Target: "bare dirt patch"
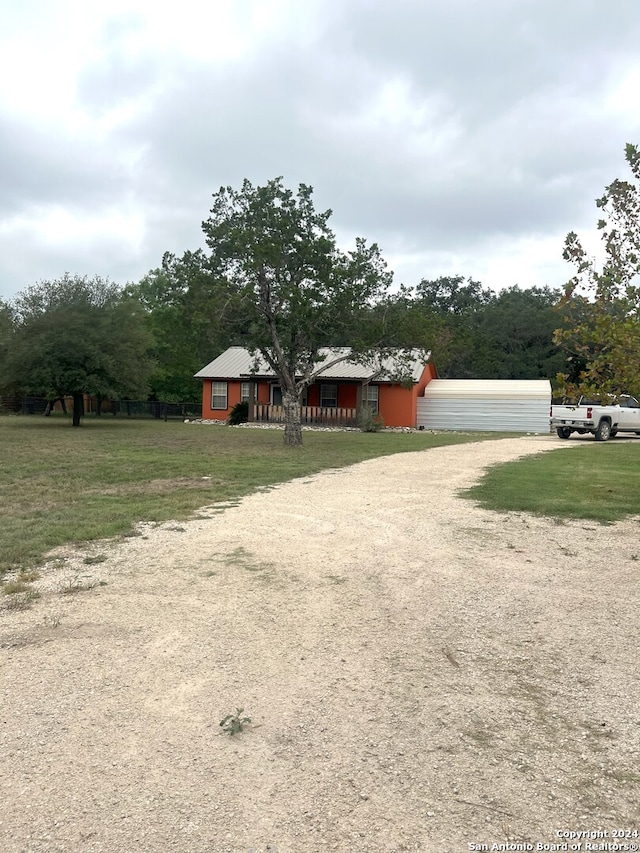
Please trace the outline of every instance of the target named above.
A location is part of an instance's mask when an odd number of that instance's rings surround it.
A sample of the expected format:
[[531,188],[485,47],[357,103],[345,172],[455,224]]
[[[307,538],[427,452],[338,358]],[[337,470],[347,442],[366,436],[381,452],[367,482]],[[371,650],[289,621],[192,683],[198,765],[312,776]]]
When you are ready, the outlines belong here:
[[[568,444],[545,437],[483,442],[379,459],[302,479],[244,499],[221,513],[207,507],[194,522],[142,527],[141,536],[57,559],[35,584],[43,594],[30,610],[0,613],[0,795],[0,850],[4,853],[248,853],[368,853],[469,851],[469,844],[559,843],[558,830],[610,832],[640,827],[640,747],[637,519],[610,526],[486,512],[455,494],[475,482],[486,465]],[[240,706],[254,723],[232,738],[217,723]],[[96,582],[72,596],[59,593],[71,579],[85,576]],[[94,551],[109,557],[95,566],[84,562]]]
[[129,494],[148,493],[159,494],[172,492],[178,489],[210,489],[212,485],[212,477],[174,477],[176,478],[155,479],[142,483],[131,483],[97,488],[92,492],[98,494],[122,495]]

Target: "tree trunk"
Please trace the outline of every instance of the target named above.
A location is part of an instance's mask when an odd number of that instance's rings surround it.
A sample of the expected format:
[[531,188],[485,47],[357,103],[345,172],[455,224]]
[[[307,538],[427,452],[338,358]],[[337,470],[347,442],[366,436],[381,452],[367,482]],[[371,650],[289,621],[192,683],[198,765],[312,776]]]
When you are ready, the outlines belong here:
[[285,445],[298,447],[303,445],[301,422],[301,406],[299,397],[295,393],[287,392],[283,388],[283,404],[285,416],[285,422],[284,441]]
[[102,412],[101,411],[102,407],[103,399],[102,395],[96,395],[96,416],[101,416]]
[[47,400],[46,409],[45,407],[44,415],[48,417],[54,409],[57,402],[60,402],[62,411],[64,415],[68,415],[67,414],[66,406],[64,397],[57,397],[51,400]]
[[84,414],[84,406],[83,395],[80,391],[73,394],[73,413],[72,426],[79,427],[81,419]]

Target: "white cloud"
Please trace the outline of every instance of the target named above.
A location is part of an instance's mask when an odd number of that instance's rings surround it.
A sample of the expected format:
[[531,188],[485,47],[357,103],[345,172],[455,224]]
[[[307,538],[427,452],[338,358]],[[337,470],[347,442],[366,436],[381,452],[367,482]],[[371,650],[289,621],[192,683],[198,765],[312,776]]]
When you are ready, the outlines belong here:
[[495,239],[480,250],[428,251],[413,253],[391,253],[388,257],[392,267],[403,272],[406,278],[396,275],[396,282],[415,284],[422,279],[433,280],[443,276],[459,275],[481,281],[485,285],[497,290],[517,285],[522,288],[549,286],[555,288],[563,286],[571,276],[571,269],[561,256],[562,246],[555,237],[540,238]]
[[625,177],[624,143],[640,141],[639,85],[640,8],[626,0],[584,4],[583,0],[521,2],[457,0],[342,1],[300,0],[185,0],[177,6],[142,0],[115,0],[106,6],[71,0],[27,0],[0,11],[0,74],[12,83],[0,91],[0,183],[0,295],[11,295],[36,280],[72,271],[132,281],[159,263],[164,250],[179,252],[202,244],[200,223],[207,215],[211,194],[222,184],[238,184],[245,176],[257,183],[282,174],[291,186],[300,181],[314,185],[318,207],[333,207],[334,227],[341,236],[359,234],[379,243],[398,279],[410,284],[442,274],[464,274],[491,286],[562,284],[571,272],[560,256],[566,232],[591,230],[596,218],[594,200],[615,176]]
[[145,224],[144,218],[139,210],[107,209],[88,217],[84,211],[75,211],[67,207],[49,206],[41,209],[31,209],[29,214],[14,218],[9,222],[0,222],[0,235],[15,240],[24,239],[28,233],[33,246],[41,245],[45,249],[55,247],[57,252],[64,251],[65,246],[70,247],[83,246],[88,249],[105,241],[119,240],[130,250],[137,251],[140,247],[144,238]]

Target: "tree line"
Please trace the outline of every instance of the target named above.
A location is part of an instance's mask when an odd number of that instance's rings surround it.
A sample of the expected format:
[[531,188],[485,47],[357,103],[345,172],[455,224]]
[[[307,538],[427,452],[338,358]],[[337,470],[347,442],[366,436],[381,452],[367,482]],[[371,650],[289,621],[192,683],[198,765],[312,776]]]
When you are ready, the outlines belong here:
[[577,270],[565,288],[534,287],[525,290],[516,285],[496,293],[478,281],[460,276],[425,278],[416,287],[395,286],[378,246],[359,237],[350,251],[340,249],[329,223],[331,211],[316,211],[311,188],[302,183],[294,193],[277,178],[258,188],[246,180],[240,188],[222,187],[214,196],[209,218],[202,224],[207,248],[177,256],[169,254],[139,282],[120,287],[101,278],[71,275],[33,285],[10,302],[0,302],[0,392],[75,398],[73,424],[80,424],[82,394],[105,398],[138,396],[180,402],[200,399],[201,385],[192,375],[229,346],[242,345],[262,356],[280,379],[287,418],[285,440],[293,445],[301,442],[299,417],[302,394],[321,368],[321,347],[350,346],[355,358],[413,349],[430,350],[441,378],[553,379],[559,394],[640,392],[638,362],[640,242],[640,154],[631,144],[625,151],[634,181],[614,181],[597,202],[606,260],[600,267],[588,256],[575,233],[568,234],[563,255]]

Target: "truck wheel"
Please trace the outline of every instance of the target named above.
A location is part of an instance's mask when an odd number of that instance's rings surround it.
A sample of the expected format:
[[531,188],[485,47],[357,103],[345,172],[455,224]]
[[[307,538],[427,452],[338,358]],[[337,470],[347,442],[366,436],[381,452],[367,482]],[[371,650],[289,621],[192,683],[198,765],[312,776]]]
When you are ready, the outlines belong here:
[[571,429],[567,427],[557,427],[557,435],[562,439],[568,439],[571,434]]
[[606,441],[610,438],[611,432],[611,426],[609,420],[601,420],[595,432],[595,439],[598,441]]

